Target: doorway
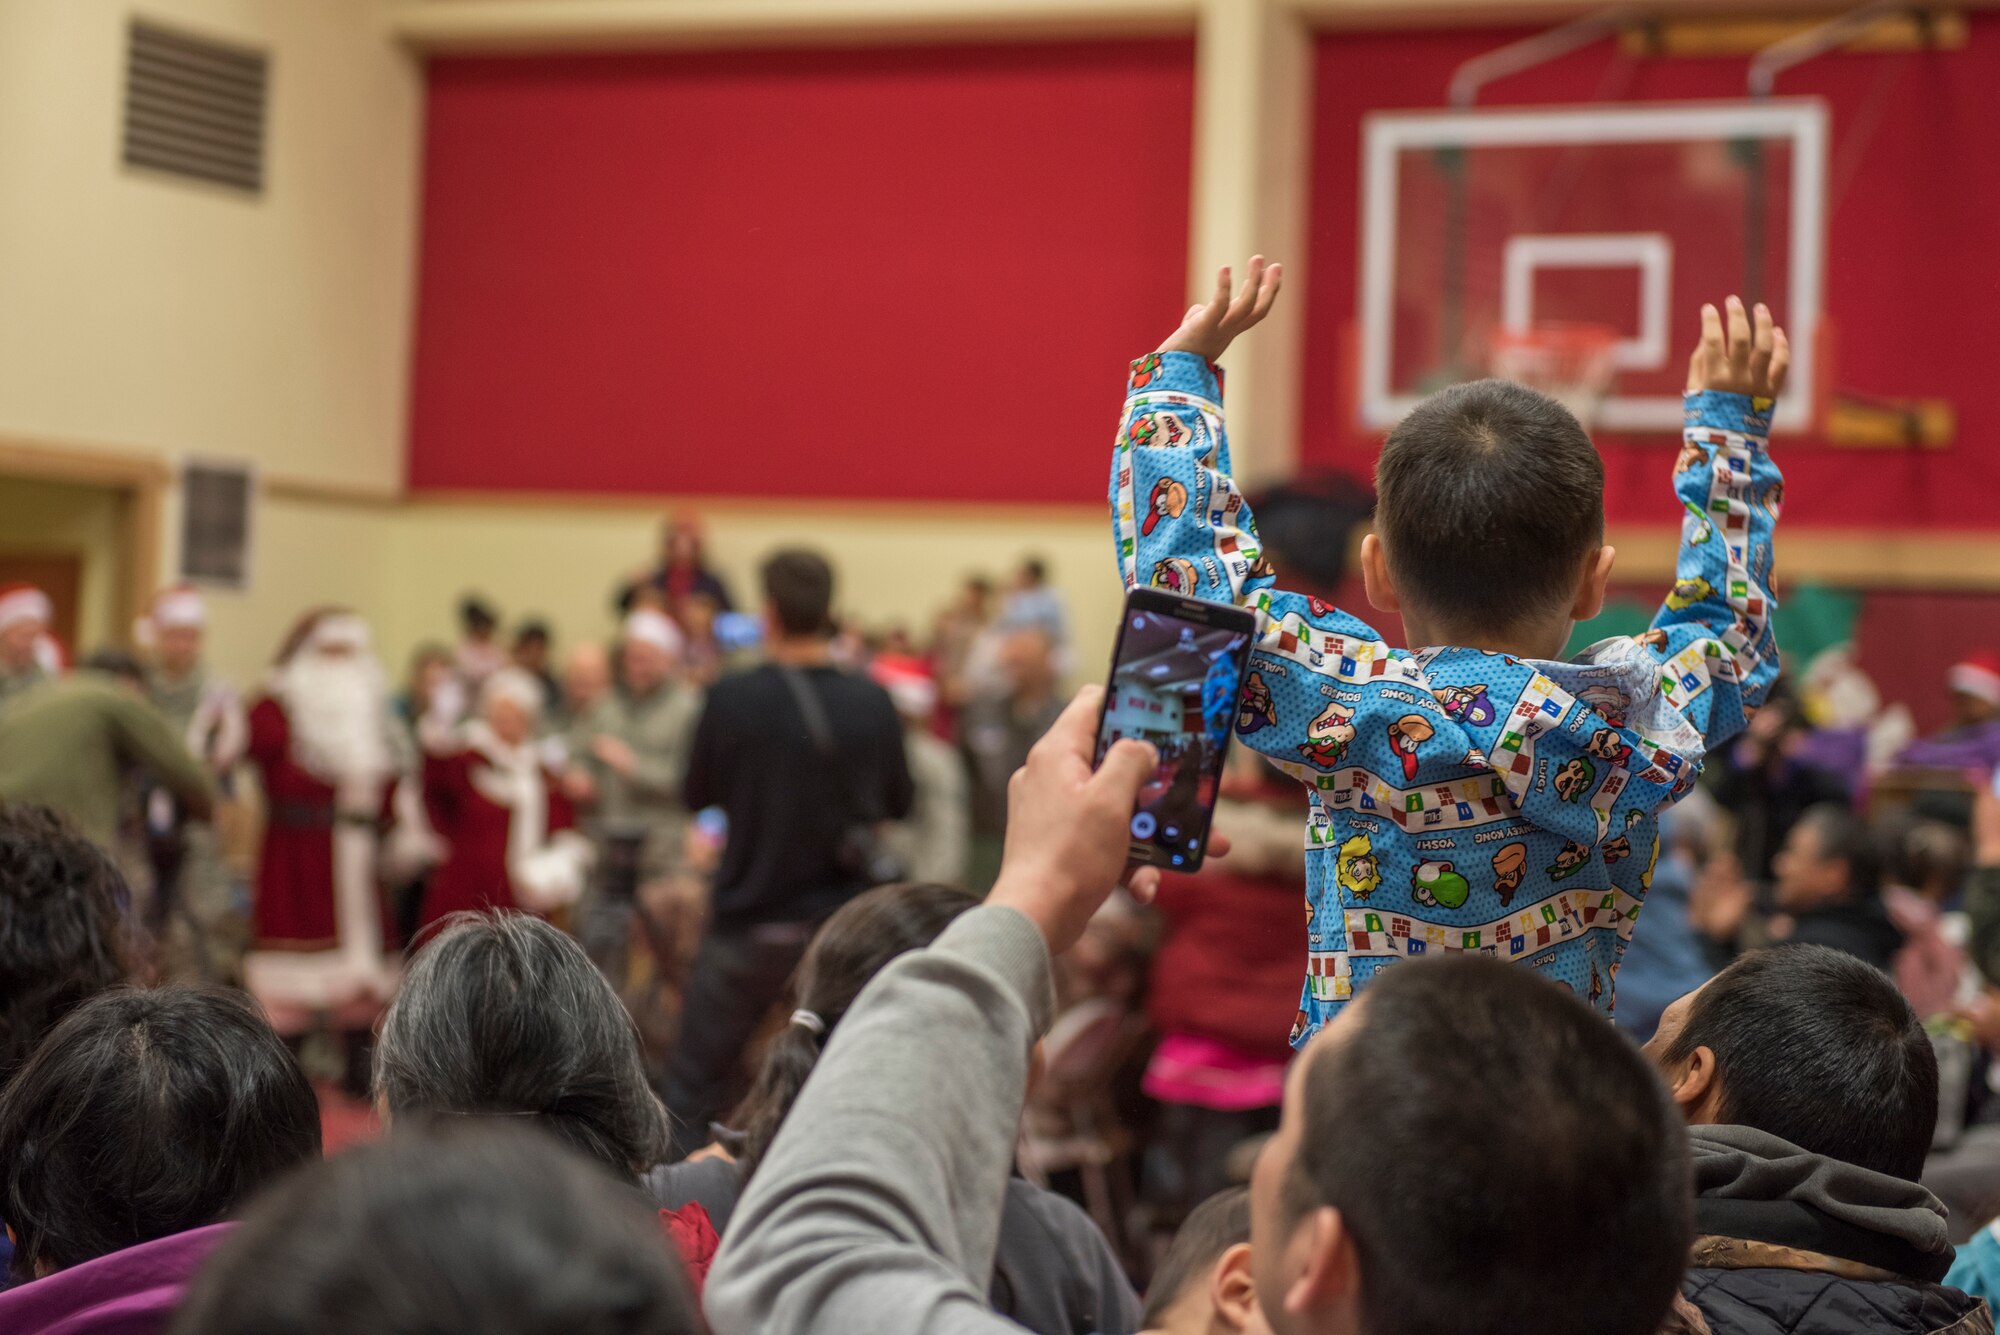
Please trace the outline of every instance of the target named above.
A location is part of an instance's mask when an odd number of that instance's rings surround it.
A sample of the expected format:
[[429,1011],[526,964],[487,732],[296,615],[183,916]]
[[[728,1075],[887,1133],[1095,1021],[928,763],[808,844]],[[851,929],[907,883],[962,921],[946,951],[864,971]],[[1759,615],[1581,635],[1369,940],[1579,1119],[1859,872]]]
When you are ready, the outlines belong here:
[[0,441],[0,584],[16,581],[32,583],[50,597],[53,610],[52,630],[72,660],[105,645],[129,645],[134,621],[155,589],[159,559],[161,502],[168,475],[164,465],[153,458]]

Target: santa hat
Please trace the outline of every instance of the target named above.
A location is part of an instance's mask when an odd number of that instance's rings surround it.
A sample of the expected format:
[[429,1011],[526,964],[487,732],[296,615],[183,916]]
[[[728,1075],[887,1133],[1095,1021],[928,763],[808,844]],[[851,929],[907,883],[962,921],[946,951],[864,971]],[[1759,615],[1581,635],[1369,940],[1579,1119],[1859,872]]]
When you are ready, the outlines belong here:
[[279,666],[287,665],[302,652],[344,649],[358,655],[370,653],[371,639],[367,624],[356,614],[343,608],[325,607],[308,612],[293,626],[282,645],[276,661]]
[[201,630],[206,628],[206,607],[198,592],[190,584],[182,583],[157,593],[135,627],[135,637],[140,645],[149,647],[156,641],[158,633],[163,630],[188,629]]
[[935,711],[938,695],[936,683],[927,665],[920,659],[905,655],[878,655],[870,665],[869,674],[874,681],[888,691],[899,713],[911,718],[925,718]]
[[668,654],[678,656],[683,646],[683,635],[669,618],[656,610],[641,608],[630,613],[623,623],[622,638],[628,643],[647,644]]
[[2000,655],[1981,650],[1949,668],[1948,681],[1951,691],[1973,697],[2000,707]]
[[45,626],[52,618],[52,605],[47,595],[30,584],[19,582],[0,585],[0,630],[5,630],[22,623],[31,621]]

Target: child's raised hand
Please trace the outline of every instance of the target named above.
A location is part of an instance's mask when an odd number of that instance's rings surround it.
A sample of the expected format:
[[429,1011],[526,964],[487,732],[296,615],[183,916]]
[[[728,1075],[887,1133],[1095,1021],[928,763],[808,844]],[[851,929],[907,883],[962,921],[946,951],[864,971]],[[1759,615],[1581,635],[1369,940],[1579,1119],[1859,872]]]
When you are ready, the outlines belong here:
[[1789,343],[1783,330],[1775,326],[1769,308],[1761,302],[1748,312],[1739,297],[1731,295],[1725,303],[1726,315],[1710,303],[1701,307],[1702,334],[1689,362],[1688,392],[1707,390],[1743,394],[1761,398],[1776,398],[1783,388],[1790,364]]
[[1252,257],[1244,284],[1232,295],[1231,269],[1225,265],[1219,272],[1215,292],[1208,302],[1191,307],[1179,328],[1159,347],[1159,352],[1178,351],[1198,354],[1211,363],[1219,359],[1233,340],[1261,321],[1273,306],[1282,282],[1282,264],[1267,264],[1262,256]]

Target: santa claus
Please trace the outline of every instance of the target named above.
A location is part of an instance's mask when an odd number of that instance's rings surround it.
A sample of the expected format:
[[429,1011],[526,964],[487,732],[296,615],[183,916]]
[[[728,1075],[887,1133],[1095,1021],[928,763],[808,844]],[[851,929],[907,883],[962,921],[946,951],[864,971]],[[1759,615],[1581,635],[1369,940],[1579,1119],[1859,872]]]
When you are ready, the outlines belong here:
[[248,755],[261,772],[268,819],[258,871],[254,947],[244,961],[245,981],[281,1032],[301,1032],[323,1018],[331,1029],[365,1028],[394,991],[397,971],[386,957],[376,873],[377,834],[393,767],[385,677],[372,653],[367,625],[351,613],[324,609],[307,615],[293,631],[268,679],[267,692],[250,710]]
[[478,717],[465,726],[463,748],[449,754],[431,754],[425,759],[425,799],[433,825],[450,850],[427,884],[420,916],[424,928],[455,911],[518,907],[545,913],[574,902],[582,892],[593,855],[591,844],[575,831],[572,807],[535,743],[534,728],[545,695],[539,682],[526,671],[511,666],[492,673],[481,686]]

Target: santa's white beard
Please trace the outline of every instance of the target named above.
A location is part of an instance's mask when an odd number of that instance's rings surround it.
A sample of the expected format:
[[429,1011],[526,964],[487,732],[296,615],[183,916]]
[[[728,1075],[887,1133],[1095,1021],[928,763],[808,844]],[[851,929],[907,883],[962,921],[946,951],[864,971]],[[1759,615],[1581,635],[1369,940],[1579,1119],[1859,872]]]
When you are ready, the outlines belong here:
[[392,769],[387,733],[387,690],[381,666],[370,658],[324,658],[302,653],[280,672],[275,685],[290,724],[292,756],[305,769],[347,791],[363,790],[380,782]]

